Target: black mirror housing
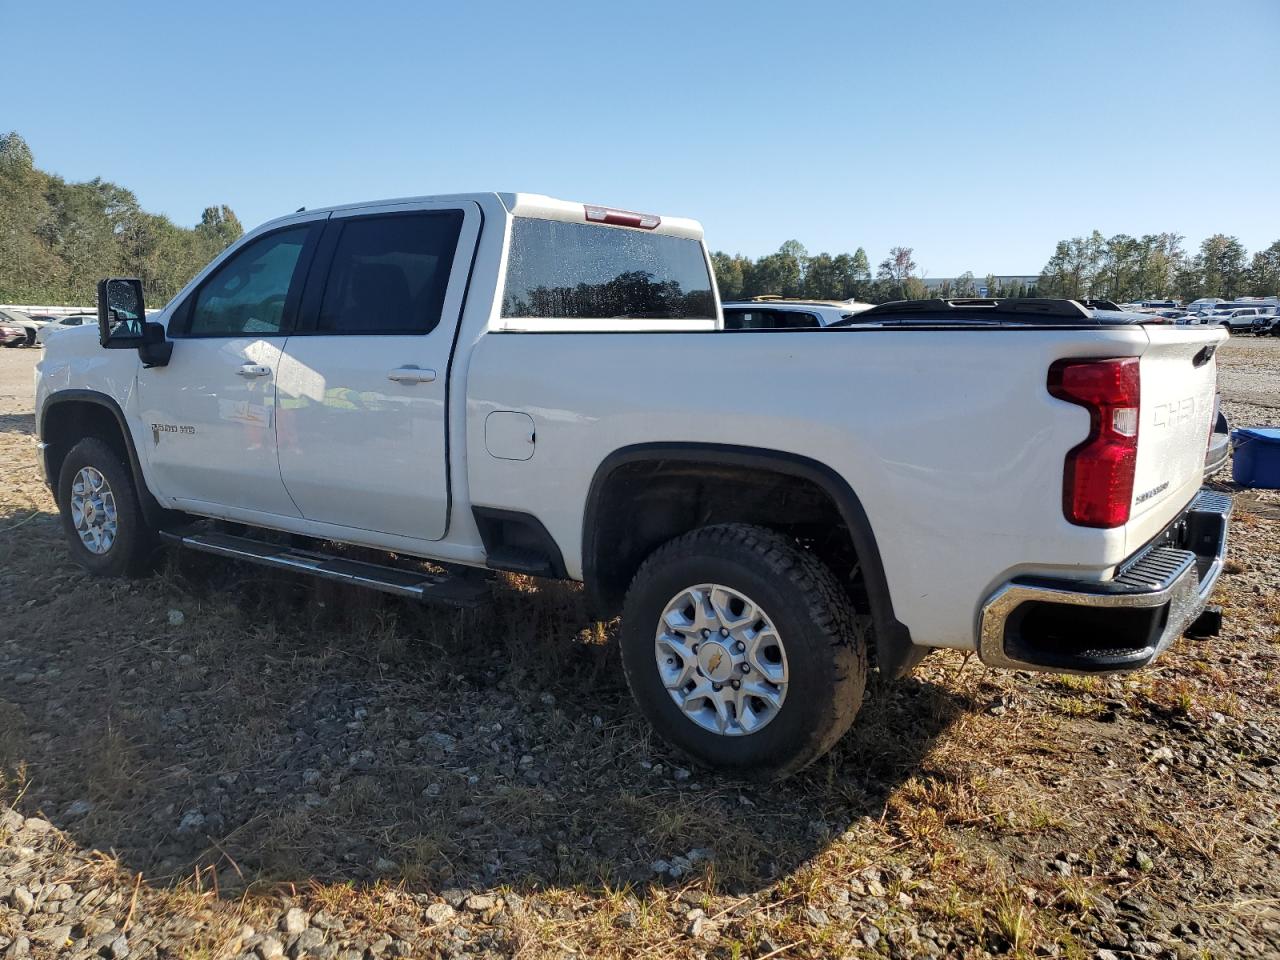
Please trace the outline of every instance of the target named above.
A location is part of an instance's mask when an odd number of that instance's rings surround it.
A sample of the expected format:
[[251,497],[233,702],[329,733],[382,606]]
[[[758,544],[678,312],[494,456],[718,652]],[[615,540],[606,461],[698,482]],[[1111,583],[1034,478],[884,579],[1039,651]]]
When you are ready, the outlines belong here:
[[143,325],[142,343],[137,348],[144,367],[167,366],[172,355],[173,347],[173,342],[167,339],[165,327],[158,322],[146,321]]
[[99,282],[97,291],[99,335],[101,347],[108,349],[136,349],[145,367],[166,366],[172,354],[173,344],[167,340],[164,325],[147,321],[141,280],[134,278],[107,278]]
[[121,349],[138,348],[144,344],[145,307],[141,280],[134,278],[107,278],[99,282],[97,293],[99,336],[101,347],[109,349]]

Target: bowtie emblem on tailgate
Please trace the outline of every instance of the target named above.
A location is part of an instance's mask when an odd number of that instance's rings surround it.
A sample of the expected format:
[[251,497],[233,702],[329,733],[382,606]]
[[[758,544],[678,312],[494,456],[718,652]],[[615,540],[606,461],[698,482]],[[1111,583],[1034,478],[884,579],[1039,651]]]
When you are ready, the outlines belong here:
[[1195,399],[1193,395],[1182,399],[1159,404],[1154,407],[1153,414],[1153,426],[1160,427],[1178,425],[1192,421],[1195,416]]

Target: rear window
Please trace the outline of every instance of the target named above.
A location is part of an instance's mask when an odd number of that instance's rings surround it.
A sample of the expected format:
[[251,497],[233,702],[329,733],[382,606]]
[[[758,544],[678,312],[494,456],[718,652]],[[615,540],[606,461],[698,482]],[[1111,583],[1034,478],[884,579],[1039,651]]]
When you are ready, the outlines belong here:
[[522,218],[514,219],[503,303],[503,317],[591,319],[654,319],[715,318],[715,304],[707,265],[699,241],[603,225]]

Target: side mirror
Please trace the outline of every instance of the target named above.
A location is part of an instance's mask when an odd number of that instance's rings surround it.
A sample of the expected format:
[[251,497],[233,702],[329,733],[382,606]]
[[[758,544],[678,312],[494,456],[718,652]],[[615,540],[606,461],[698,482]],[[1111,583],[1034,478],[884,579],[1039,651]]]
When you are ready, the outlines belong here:
[[145,310],[141,280],[134,278],[109,278],[98,282],[98,316],[100,343],[103,348],[112,349],[137,348],[143,344],[143,325],[145,321]]
[[107,349],[137,349],[143,364],[148,367],[167,365],[172,353],[172,343],[167,341],[164,328],[161,324],[147,321],[141,280],[134,278],[107,278],[98,283],[98,319],[100,345]]

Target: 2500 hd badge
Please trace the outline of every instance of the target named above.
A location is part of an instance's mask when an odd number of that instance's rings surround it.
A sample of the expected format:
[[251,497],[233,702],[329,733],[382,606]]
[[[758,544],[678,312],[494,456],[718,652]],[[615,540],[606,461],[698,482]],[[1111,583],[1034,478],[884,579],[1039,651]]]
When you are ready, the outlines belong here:
[[197,429],[191,425],[162,424],[152,423],[151,427],[153,434],[153,442],[158,445],[161,434],[170,433],[177,434],[194,435]]

